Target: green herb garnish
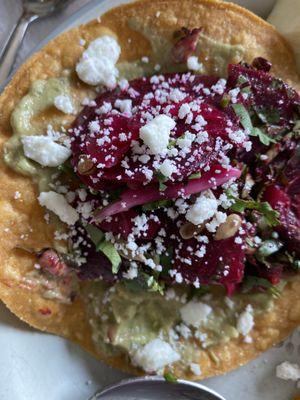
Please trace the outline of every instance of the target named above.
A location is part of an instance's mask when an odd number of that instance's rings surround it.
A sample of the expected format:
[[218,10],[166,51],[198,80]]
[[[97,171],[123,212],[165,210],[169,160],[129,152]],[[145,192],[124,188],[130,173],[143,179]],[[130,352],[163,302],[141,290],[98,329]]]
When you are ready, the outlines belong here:
[[279,223],[279,212],[273,209],[268,202],[261,202],[253,200],[245,200],[232,196],[229,192],[228,197],[235,201],[230,208],[234,211],[241,213],[248,209],[256,210],[262,214],[265,221],[267,225],[272,226],[277,226]]
[[245,276],[242,286],[242,290],[247,293],[253,290],[254,288],[259,287],[266,289],[273,297],[277,298],[281,296],[281,288],[278,287],[274,285],[269,281],[267,279],[254,276],[247,276],[246,278]]
[[90,238],[96,247],[97,250],[98,248],[98,247],[103,240],[104,238],[104,233],[98,228],[93,225],[89,224],[88,224],[84,226],[84,227],[88,234]]
[[67,176],[73,180],[77,180],[78,181],[79,179],[75,172],[74,173],[74,169],[71,163],[70,159],[69,159],[62,164],[57,167],[60,172],[65,174]]
[[103,252],[107,258],[108,258],[112,265],[112,272],[113,274],[117,274],[119,270],[119,267],[121,262],[121,258],[118,252],[115,248],[113,244],[111,242],[103,241],[98,245],[97,250]]
[[177,379],[175,375],[170,372],[168,372],[163,375],[164,379],[168,382],[173,383],[177,382]]
[[279,123],[280,119],[280,115],[277,109],[273,108],[270,109],[262,107],[256,107],[255,110],[256,113],[259,118],[262,122],[266,124],[275,125]]
[[226,108],[229,105],[230,101],[231,100],[229,95],[228,94],[224,94],[220,101],[220,105],[222,108]]
[[150,276],[147,281],[148,290],[151,292],[159,292],[162,296],[164,293],[164,284],[159,283],[154,277],[155,276]]
[[156,176],[159,183],[159,191],[163,191],[168,187],[165,184],[165,182],[169,179],[160,172],[156,172]]
[[143,211],[150,211],[155,210],[159,208],[167,207],[173,204],[171,200],[163,199],[162,200],[154,201],[143,205],[142,208]]
[[271,255],[279,251],[282,246],[283,246],[282,243],[276,240],[270,239],[263,241],[259,248],[255,254],[256,258],[260,261],[265,263],[265,259]]
[[169,270],[172,264],[173,252],[173,247],[171,246],[170,245],[167,249],[167,251],[161,255],[160,254],[160,258],[159,262],[165,269]]
[[198,179],[201,177],[201,172],[198,172],[194,173],[188,176],[188,178],[189,180]]
[[138,292],[147,290],[151,292],[158,292],[161,294],[165,293],[164,292],[164,284],[159,283],[154,276],[151,276],[144,272],[139,272],[138,276],[135,278],[131,280],[124,280],[123,282],[128,289],[134,292]]
[[261,129],[253,126],[250,116],[248,112],[245,107],[241,104],[233,104],[232,107],[235,113],[239,118],[240,122],[244,129],[248,131],[251,136],[255,136],[258,137],[261,142],[262,143],[267,146],[271,143],[276,143],[276,140],[270,137]]

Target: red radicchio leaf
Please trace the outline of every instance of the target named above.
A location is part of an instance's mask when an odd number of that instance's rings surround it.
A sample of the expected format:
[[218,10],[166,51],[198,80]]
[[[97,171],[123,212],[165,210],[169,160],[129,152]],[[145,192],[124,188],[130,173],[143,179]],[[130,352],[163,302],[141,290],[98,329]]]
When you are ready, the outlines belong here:
[[[225,169],[218,165],[211,168],[211,170],[198,179],[192,180],[185,184],[181,183],[170,186],[167,187],[163,192],[158,189],[157,185],[153,185],[136,189],[131,189],[125,190],[121,195],[121,199],[100,210],[97,210],[94,215],[94,222],[99,222],[112,215],[128,210],[133,207],[162,199],[169,199],[176,198],[180,196],[186,196],[200,192],[204,190],[224,184],[233,178],[239,178],[241,174],[241,171],[235,168]],[[220,170],[220,173],[216,174],[215,170]]]

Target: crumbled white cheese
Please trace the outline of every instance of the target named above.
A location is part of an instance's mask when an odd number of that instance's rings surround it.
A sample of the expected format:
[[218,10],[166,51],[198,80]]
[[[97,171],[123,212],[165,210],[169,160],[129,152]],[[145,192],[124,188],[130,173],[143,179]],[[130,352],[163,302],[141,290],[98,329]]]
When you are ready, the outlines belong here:
[[195,140],[196,136],[196,135],[188,131],[187,130],[183,136],[177,139],[177,145],[182,149],[186,149],[184,150],[190,149],[193,141]]
[[297,364],[293,364],[287,361],[285,361],[276,367],[276,376],[281,379],[286,380],[291,380],[295,381],[300,380],[300,366]]
[[202,302],[200,302],[192,300],[185,305],[180,309],[181,318],[187,325],[191,325],[195,327],[199,327],[200,326],[206,322],[208,317],[211,313],[212,312],[212,308],[208,305]]
[[246,310],[241,313],[238,319],[237,324],[237,329],[239,333],[245,336],[247,336],[252,329],[254,325],[253,311],[253,307],[249,304],[246,308]]
[[170,134],[171,130],[176,126],[175,121],[171,118],[165,115],[158,115],[145,125],[141,127],[139,133],[140,133],[140,137],[143,141],[150,149],[150,154],[160,154],[166,152],[169,141]]
[[186,93],[182,92],[180,89],[176,88],[174,89],[172,89],[169,96],[170,100],[175,102],[176,103],[180,102],[181,101],[186,97]]
[[198,225],[209,219],[214,216],[217,211],[218,207],[218,202],[215,198],[210,196],[207,191],[201,193],[196,200],[196,201],[189,209],[186,214],[186,219],[195,225]]
[[138,266],[136,262],[131,262],[129,269],[125,272],[123,273],[123,277],[127,279],[131,280],[137,277],[138,275]]
[[123,100],[117,99],[114,104],[116,108],[120,109],[121,112],[126,114],[131,115],[132,111],[132,100],[130,99],[125,99]]
[[49,210],[56,214],[60,218],[62,222],[64,222],[69,225],[74,225],[79,218],[79,215],[75,209],[71,206],[68,203],[64,196],[53,191],[47,192],[41,192],[38,198],[40,205],[45,206]]
[[199,60],[197,56],[189,56],[187,60],[187,65],[188,69],[194,71],[198,71],[202,69],[203,67],[203,65]]
[[83,53],[81,58],[76,66],[76,72],[81,80],[86,83],[94,86],[102,84],[112,89],[116,84],[116,79],[118,75],[118,71],[115,65],[120,55],[121,49],[116,39],[111,36],[106,35],[96,39],[90,43],[87,49]]
[[165,176],[169,178],[173,173],[177,171],[177,168],[174,161],[173,160],[165,159],[161,165],[160,165],[159,169],[161,173]]
[[178,117],[181,119],[185,118],[188,114],[190,112],[190,108],[189,104],[185,103],[181,105],[178,112]]
[[64,146],[55,142],[53,137],[48,136],[36,135],[30,136],[25,136],[21,138],[21,143],[22,141],[25,156],[37,162],[43,166],[56,167],[60,165],[64,162],[69,158],[71,154],[71,150]]
[[194,375],[199,376],[200,376],[202,372],[201,373],[201,369],[199,365],[195,363],[191,363],[190,366],[191,371]]
[[54,98],[54,104],[56,108],[66,114],[73,114],[75,110],[74,109],[71,97],[67,95],[59,95]]
[[226,85],[226,80],[222,78],[218,80],[216,84],[211,87],[211,90],[216,93],[221,95],[222,94],[224,93]]
[[147,372],[157,372],[164,367],[173,363],[179,360],[180,356],[170,345],[170,344],[158,338],[151,341],[137,351],[132,358],[133,364],[138,366],[142,368]]

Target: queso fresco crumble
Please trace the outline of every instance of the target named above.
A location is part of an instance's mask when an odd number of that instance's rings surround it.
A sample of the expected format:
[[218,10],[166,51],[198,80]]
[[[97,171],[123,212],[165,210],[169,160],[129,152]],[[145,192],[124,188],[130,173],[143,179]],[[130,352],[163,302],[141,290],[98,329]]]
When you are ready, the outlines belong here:
[[[58,89],[51,102],[61,113],[77,115],[71,127],[56,133],[50,126],[44,134],[20,134],[20,153],[27,163],[18,164],[18,171],[29,175],[28,165],[38,178],[47,173],[50,178],[47,186],[40,187],[38,202],[45,208],[47,220],[58,224],[54,239],[68,243],[64,250],[56,248],[39,250],[37,264],[27,277],[28,281],[39,283],[43,296],[68,304],[79,294],[79,281],[89,281],[89,292],[85,295],[95,344],[99,350],[113,355],[127,354],[133,364],[150,373],[159,373],[179,362],[197,376],[201,376],[197,350],[206,349],[212,353],[213,345],[239,338],[246,343],[251,343],[256,314],[269,311],[285,284],[299,269],[299,96],[291,87],[269,73],[272,64],[262,58],[256,58],[252,64],[229,64],[227,78],[197,73],[204,67],[195,52],[200,29],[185,30],[172,50],[175,64],[185,65],[185,72],[160,73],[157,65],[152,74],[129,81],[119,76],[118,63],[121,49],[115,37],[104,35],[87,44],[76,66],[77,77],[85,83],[99,89],[94,99],[85,99],[80,113],[70,91]],[[12,141],[6,148],[5,161],[11,165]],[[152,57],[142,57],[142,64],[148,65]],[[63,80],[50,83],[60,88]],[[15,111],[15,117],[22,110],[20,104]],[[47,83],[37,83],[44,88]]]

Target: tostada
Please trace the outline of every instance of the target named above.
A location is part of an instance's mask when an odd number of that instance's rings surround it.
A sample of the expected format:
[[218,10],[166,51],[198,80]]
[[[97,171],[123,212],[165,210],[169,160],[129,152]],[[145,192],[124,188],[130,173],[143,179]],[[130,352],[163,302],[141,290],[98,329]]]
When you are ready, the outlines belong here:
[[247,362],[288,335],[300,323],[299,228],[300,205],[299,148],[300,114],[299,81],[292,51],[272,26],[239,6],[214,0],[144,0],[112,9],[98,19],[61,34],[24,63],[0,96],[0,138],[1,152],[0,183],[0,297],[11,311],[32,326],[70,339],[110,365],[135,373],[157,373],[197,379],[224,373]]

